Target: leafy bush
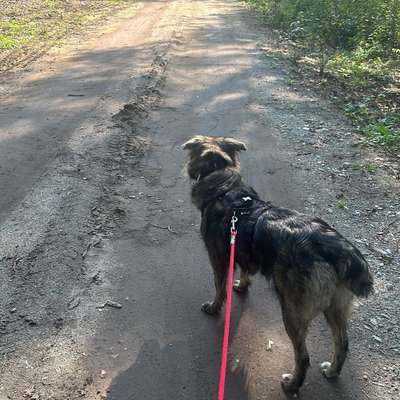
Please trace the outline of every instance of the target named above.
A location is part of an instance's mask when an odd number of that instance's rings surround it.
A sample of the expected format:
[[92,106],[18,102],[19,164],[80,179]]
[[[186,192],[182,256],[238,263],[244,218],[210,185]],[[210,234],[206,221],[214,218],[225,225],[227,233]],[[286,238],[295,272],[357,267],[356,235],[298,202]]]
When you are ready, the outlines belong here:
[[379,53],[388,53],[400,47],[400,4],[398,0],[248,0],[262,12],[272,26],[287,31],[290,35],[300,39],[310,41],[310,45],[352,50],[359,46],[372,48]]
[[392,149],[400,149],[400,111],[399,107],[400,45],[400,0],[246,0],[261,12],[266,22],[272,27],[285,32],[289,38],[301,45],[302,51],[319,59],[319,73],[323,78],[320,85],[332,86],[338,103],[352,119],[370,143],[376,143]]

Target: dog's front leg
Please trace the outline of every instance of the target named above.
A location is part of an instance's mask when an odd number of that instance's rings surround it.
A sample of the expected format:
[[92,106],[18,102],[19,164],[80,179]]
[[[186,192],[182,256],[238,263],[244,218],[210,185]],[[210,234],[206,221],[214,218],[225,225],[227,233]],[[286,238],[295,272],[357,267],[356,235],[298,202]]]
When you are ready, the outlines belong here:
[[221,260],[217,255],[210,254],[210,261],[213,269],[214,275],[214,281],[216,293],[213,301],[204,303],[201,308],[202,311],[210,315],[218,314],[225,300],[226,296],[226,290],[227,268],[227,261],[223,256]]

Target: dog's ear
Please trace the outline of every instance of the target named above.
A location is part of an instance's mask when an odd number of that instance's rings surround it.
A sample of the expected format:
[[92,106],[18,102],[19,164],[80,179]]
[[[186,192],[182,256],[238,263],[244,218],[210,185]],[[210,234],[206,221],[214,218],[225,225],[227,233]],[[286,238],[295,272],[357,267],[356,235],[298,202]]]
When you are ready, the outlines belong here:
[[204,143],[204,137],[201,135],[197,135],[195,136],[183,144],[182,147],[183,150],[192,150],[198,147],[203,143]]
[[235,152],[248,150],[246,144],[238,140],[231,138],[221,138],[220,143],[221,147],[227,150],[231,150]]

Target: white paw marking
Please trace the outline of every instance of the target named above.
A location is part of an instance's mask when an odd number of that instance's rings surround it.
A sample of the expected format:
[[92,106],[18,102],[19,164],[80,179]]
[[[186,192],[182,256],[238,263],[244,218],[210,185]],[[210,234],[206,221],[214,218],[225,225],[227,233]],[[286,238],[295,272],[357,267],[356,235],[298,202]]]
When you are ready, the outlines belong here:
[[286,384],[290,382],[293,378],[293,375],[291,374],[283,374],[282,377],[282,382]]
[[330,362],[324,362],[320,364],[321,371],[326,378],[334,378],[338,376],[337,372],[332,370],[332,366]]
[[327,361],[320,364],[320,366],[321,370],[324,371],[325,371],[331,368],[331,363]]

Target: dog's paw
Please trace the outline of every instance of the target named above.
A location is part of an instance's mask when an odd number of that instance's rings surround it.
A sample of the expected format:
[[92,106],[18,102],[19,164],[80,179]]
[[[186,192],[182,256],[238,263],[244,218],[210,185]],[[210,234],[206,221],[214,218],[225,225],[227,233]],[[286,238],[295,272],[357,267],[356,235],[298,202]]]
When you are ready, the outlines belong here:
[[219,313],[219,308],[215,306],[213,302],[205,302],[207,303],[203,303],[200,310],[209,315],[215,315]]
[[293,376],[292,374],[284,374],[282,375],[281,386],[285,393],[293,397],[298,397],[298,393],[299,389],[298,385],[294,383]]
[[233,284],[233,288],[237,293],[244,294],[248,292],[248,285],[246,286],[241,285],[240,282],[242,281],[238,280],[235,280]]
[[338,374],[336,370],[333,369],[331,363],[329,362],[324,362],[320,364],[320,368],[323,375],[328,379],[332,379],[337,378],[339,374]]

